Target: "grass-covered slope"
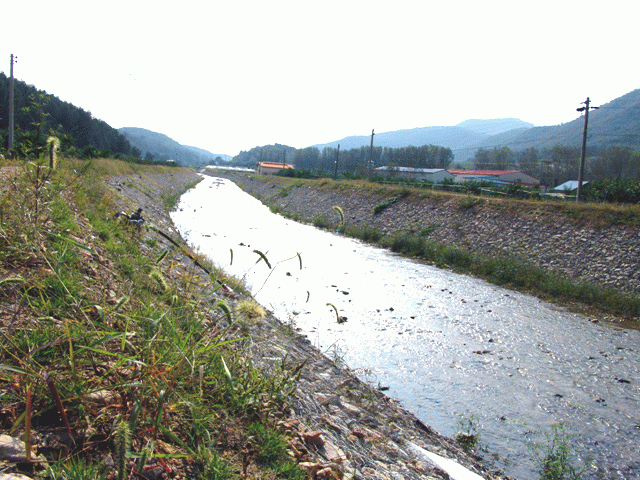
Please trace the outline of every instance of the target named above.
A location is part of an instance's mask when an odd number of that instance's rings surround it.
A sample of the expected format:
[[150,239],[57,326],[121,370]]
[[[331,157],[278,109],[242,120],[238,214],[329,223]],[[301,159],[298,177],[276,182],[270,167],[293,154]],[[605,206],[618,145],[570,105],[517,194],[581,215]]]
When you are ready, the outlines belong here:
[[103,179],[115,175],[147,175],[161,170],[104,160],[87,163],[66,159],[53,171],[37,162],[1,166],[0,187],[0,432],[19,452],[4,470],[55,479],[146,478],[305,478],[303,472],[287,453],[287,440],[274,428],[289,395],[295,388],[298,370],[283,367],[259,374],[243,351],[247,316],[261,314],[260,309],[237,303],[216,273],[208,275],[193,262],[194,254],[185,247],[177,247],[151,230],[139,230],[113,217],[121,205],[116,190],[108,188]]

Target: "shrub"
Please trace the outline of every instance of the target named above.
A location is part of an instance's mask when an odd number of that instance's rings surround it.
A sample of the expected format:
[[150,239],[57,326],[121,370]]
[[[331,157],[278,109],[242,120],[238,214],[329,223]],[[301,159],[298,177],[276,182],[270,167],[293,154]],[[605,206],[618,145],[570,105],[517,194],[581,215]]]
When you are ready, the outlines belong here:
[[312,223],[315,227],[325,229],[330,229],[334,228],[329,218],[325,215],[319,215],[315,217],[314,217],[312,221]]

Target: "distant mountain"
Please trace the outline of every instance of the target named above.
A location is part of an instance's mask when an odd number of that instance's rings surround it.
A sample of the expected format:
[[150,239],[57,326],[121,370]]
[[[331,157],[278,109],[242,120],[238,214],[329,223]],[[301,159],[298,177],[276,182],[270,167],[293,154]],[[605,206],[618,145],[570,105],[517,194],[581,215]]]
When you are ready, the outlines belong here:
[[[610,102],[589,113],[587,144],[589,149],[596,150],[613,146],[624,146],[634,149],[640,148],[640,88]],[[541,150],[549,149],[556,145],[581,146],[584,126],[584,117],[582,116],[570,122],[554,126],[536,127],[524,130],[514,130],[486,138],[472,147],[471,157],[477,148],[492,148],[496,146],[506,146],[515,151],[531,147]],[[458,161],[459,156],[454,152]],[[597,106],[597,102],[591,104]]]
[[232,157],[231,155],[225,154],[213,154],[210,152],[206,150],[193,146],[184,146],[184,147],[193,151],[198,154],[205,156],[209,156],[213,155],[214,159],[220,157],[220,159],[226,162],[231,161]]
[[[430,144],[449,148],[453,151],[456,163],[471,161],[479,148],[491,149],[495,147],[505,146],[516,152],[533,146],[540,151],[549,149],[556,145],[581,146],[585,117],[579,116],[573,121],[554,126],[535,127],[530,123],[517,119],[511,118],[487,120],[467,120],[450,127],[427,127],[381,133],[374,135],[374,146],[393,147],[421,146]],[[640,149],[640,88],[590,111],[589,117],[587,144],[589,150],[594,151],[612,146],[624,146],[633,149]],[[321,150],[326,147],[349,149],[370,145],[371,136],[350,136],[337,141],[315,145]]]
[[520,129],[528,129],[534,127],[533,124],[514,118],[505,118],[503,119],[482,120],[476,119],[472,119],[461,122],[456,127],[464,128],[475,132],[482,135],[491,136]]
[[143,157],[148,153],[152,155],[157,160],[174,160],[182,165],[199,165],[213,163],[218,156],[225,161],[229,161],[232,157],[222,154],[215,154],[205,150],[195,147],[182,145],[177,142],[166,135],[141,128],[131,127],[124,127],[117,130],[125,136],[131,145],[139,150]]
[[[411,146],[434,145],[450,148],[454,151],[469,148],[481,142],[490,136],[517,129],[527,129],[533,127],[533,125],[518,119],[508,118],[506,119],[480,120],[468,120],[455,126],[440,126],[426,127],[379,133],[374,135],[374,145],[378,146],[395,148]],[[330,143],[314,145],[321,150],[325,147],[337,148],[339,143],[342,149],[351,149],[370,145],[371,136],[351,136]]]

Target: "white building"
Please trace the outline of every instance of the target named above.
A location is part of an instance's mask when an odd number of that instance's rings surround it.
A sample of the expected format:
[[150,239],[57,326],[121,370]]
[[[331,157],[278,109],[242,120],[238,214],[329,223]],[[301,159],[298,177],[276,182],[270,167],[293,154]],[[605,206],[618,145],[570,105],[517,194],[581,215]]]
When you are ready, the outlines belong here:
[[446,180],[453,180],[454,176],[445,169],[425,168],[418,168],[394,166],[382,166],[375,169],[377,174],[391,178],[402,178],[415,179],[435,183],[441,183]]
[[449,172],[455,176],[455,182],[460,183],[473,180],[478,181],[499,182],[513,184],[520,184],[530,186],[540,185],[539,179],[520,171],[510,170],[474,170],[450,169]]

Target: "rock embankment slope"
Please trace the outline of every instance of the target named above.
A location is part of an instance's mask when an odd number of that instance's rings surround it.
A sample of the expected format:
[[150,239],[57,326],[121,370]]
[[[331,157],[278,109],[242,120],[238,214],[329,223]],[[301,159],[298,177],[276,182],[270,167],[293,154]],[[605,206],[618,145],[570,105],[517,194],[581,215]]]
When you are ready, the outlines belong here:
[[230,179],[246,191],[266,203],[297,214],[308,222],[321,215],[337,217],[332,206],[338,206],[343,210],[346,224],[373,226],[385,234],[397,232],[417,233],[426,228],[430,229],[430,239],[482,253],[514,256],[571,278],[581,278],[600,285],[640,294],[640,229],[636,227],[614,226],[600,226],[586,220],[578,220],[556,215],[549,209],[531,209],[526,211],[490,206],[484,199],[471,202],[461,209],[459,198],[447,200],[442,198],[409,196],[397,200],[379,213],[374,212],[374,206],[390,198],[390,193],[329,188],[314,188],[292,179],[280,179],[225,172],[217,169],[213,175]]
[[[377,480],[413,480],[424,479],[443,480],[451,478],[428,452],[450,459],[467,469],[463,475],[455,478],[499,480],[507,478],[482,464],[478,456],[466,452],[453,440],[434,431],[393,400],[361,381],[347,369],[339,366],[325,356],[304,337],[296,333],[269,313],[265,318],[247,325],[250,341],[246,345],[246,353],[256,366],[265,369],[273,368],[284,361],[288,365],[304,364],[297,391],[291,399],[287,417],[281,422],[283,428],[289,431],[293,438],[291,446],[296,456],[309,471],[311,478]],[[113,178],[108,182],[119,194],[123,211],[132,211],[139,207],[143,208],[147,221],[173,236],[178,237],[169,215],[162,206],[162,194],[179,192],[193,183],[197,178],[195,173],[176,173],[172,175],[144,175]],[[182,269],[194,271],[191,260],[185,257]],[[231,305],[242,298],[226,298]]]

